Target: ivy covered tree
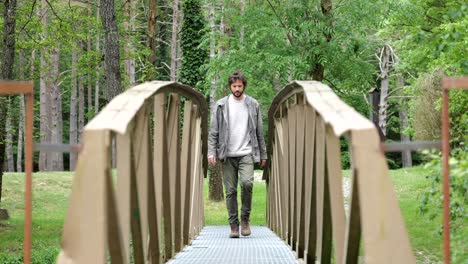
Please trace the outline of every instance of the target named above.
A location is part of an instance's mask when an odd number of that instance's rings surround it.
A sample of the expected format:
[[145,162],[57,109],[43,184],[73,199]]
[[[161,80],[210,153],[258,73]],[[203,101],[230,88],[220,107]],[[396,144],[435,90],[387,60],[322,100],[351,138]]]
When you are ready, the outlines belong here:
[[183,18],[183,22],[181,30],[181,37],[182,63],[179,75],[179,82],[198,88],[203,94],[203,83],[205,79],[205,75],[204,66],[208,58],[208,47],[204,44],[207,34],[206,22],[201,9],[201,2],[198,0],[184,0],[182,4]]

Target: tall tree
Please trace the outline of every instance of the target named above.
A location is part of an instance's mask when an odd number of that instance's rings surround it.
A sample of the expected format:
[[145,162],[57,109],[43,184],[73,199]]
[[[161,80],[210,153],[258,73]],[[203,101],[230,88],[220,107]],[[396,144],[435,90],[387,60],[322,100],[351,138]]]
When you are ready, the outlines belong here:
[[[13,68],[15,52],[15,47],[16,37],[15,33],[16,25],[16,12],[17,0],[4,0],[4,12],[3,45],[1,65],[1,79],[6,80],[11,80],[13,76]],[[0,97],[0,209],[1,207],[2,191],[3,171],[5,147],[5,125],[6,121],[5,119],[8,113],[7,103],[5,97]],[[0,215],[7,215],[6,211],[0,210]]]
[[[78,141],[78,123],[77,106],[78,88],[77,81],[78,61],[78,57],[76,49],[72,49],[72,63],[71,68],[72,66],[71,87],[70,105],[69,128],[69,144],[76,144]],[[74,170],[76,165],[75,161],[77,156],[75,153],[71,152],[69,158],[69,164],[70,170]]]
[[[25,114],[25,108],[24,95],[20,95],[19,100],[19,105],[20,109],[18,126],[17,155],[16,168],[17,172],[22,172],[23,147],[24,141],[24,136]],[[25,77],[24,71],[25,63],[24,64],[25,58],[24,49],[21,49],[19,53],[19,79],[24,81]]]
[[[60,51],[59,46],[54,46],[51,51],[51,62],[50,77],[51,83],[50,91],[51,113],[51,135],[50,142],[53,144],[63,144],[62,109],[62,93],[60,84],[59,73]],[[63,152],[55,152],[51,153],[49,162],[50,166],[50,170],[57,171],[63,171]]]
[[5,144],[6,144],[5,152],[6,160],[6,164],[7,166],[6,171],[11,172],[15,172],[14,165],[13,143],[13,114],[15,111],[14,104],[12,104],[12,99],[11,97],[7,99],[8,114],[6,118],[6,140]]
[[156,0],[149,0],[149,5],[148,24],[147,35],[148,33],[147,39],[149,48],[151,53],[149,57],[149,62],[154,65],[156,63],[157,51],[157,34],[156,30],[157,28],[157,13],[158,1]]
[[[95,75],[96,73],[95,82],[95,89],[94,108],[94,113],[98,113],[99,111],[99,105],[100,85],[100,77],[101,63],[99,59],[99,63],[96,64],[95,69]],[[100,47],[100,33],[96,34],[95,47],[96,53],[98,54],[101,52]],[[99,24],[100,16],[99,17],[99,12],[96,11],[96,24]],[[100,0],[97,0],[97,6],[101,5],[100,4]]]
[[[223,200],[222,171],[220,162],[215,165],[215,166],[210,168],[209,175],[209,199],[213,201],[219,201]],[[215,37],[217,33],[215,21],[215,3],[211,2],[210,5],[209,19],[210,31],[210,52],[209,54],[210,60],[215,60],[215,55],[216,41]],[[210,111],[213,116],[216,102],[216,93],[218,86],[217,80],[218,76],[215,75],[210,77],[211,81],[210,93],[209,95]]]
[[135,53],[135,49],[132,40],[136,27],[135,23],[136,23],[135,19],[136,13],[136,1],[130,0],[126,2],[124,10],[126,19],[125,18],[124,25],[126,39],[124,47],[125,60],[124,61],[126,77],[126,81],[130,86],[134,85],[135,81],[135,59],[133,53]]
[[[41,51],[40,58],[40,121],[40,143],[50,143],[51,135],[51,111],[50,88],[51,86],[49,70],[50,70],[50,65],[48,61],[50,55],[50,51],[48,47],[43,47]],[[38,17],[40,17],[41,22],[43,26],[43,30],[42,34],[44,37],[43,42],[47,36],[48,21],[47,2],[46,0],[41,0],[41,8],[38,9]],[[39,170],[41,171],[50,170],[50,154],[44,151],[40,151],[39,160]]]
[[179,17],[179,0],[173,0],[173,8],[172,23],[171,44],[171,53],[170,74],[170,79],[171,81],[175,81],[177,80],[176,76],[177,72],[177,61],[178,39]]
[[109,101],[122,92],[121,75],[120,66],[119,39],[114,4],[114,0],[101,0],[100,13],[102,18],[103,28],[105,33],[104,46],[104,94],[107,101]]
[[[208,49],[202,43],[206,37],[206,23],[204,19],[201,7],[201,4],[199,0],[184,0],[182,5],[183,17],[183,22],[181,30],[181,36],[182,62],[179,81],[190,86],[196,87],[198,82],[204,81],[205,73],[202,66],[207,62],[208,54]],[[197,89],[201,89],[201,84]]]

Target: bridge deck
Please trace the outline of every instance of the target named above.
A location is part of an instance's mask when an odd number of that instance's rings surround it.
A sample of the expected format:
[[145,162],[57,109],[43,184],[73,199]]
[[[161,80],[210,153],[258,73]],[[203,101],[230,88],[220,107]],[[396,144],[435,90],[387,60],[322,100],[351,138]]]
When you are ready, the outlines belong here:
[[220,263],[232,264],[245,263],[282,263],[299,263],[295,256],[293,251],[277,236],[269,228],[262,226],[253,226],[251,236],[247,237],[242,236],[238,239],[232,239],[228,238],[229,226],[205,226],[197,238],[193,240],[192,245],[187,247],[168,262],[172,264],[189,263],[217,264]]

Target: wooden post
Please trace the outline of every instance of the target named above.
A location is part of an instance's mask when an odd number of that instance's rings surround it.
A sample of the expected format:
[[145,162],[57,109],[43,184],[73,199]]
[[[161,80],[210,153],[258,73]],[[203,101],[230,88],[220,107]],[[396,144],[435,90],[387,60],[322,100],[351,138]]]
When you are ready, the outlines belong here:
[[25,211],[24,234],[24,263],[29,264],[31,261],[31,249],[32,241],[31,237],[32,221],[32,173],[33,165],[32,167],[33,157],[33,113],[34,109],[33,98],[34,97],[33,90],[33,82],[28,82],[0,81],[0,95],[11,95],[24,94],[26,98],[26,124],[25,131],[26,135],[25,144],[25,171],[26,175],[25,186]]

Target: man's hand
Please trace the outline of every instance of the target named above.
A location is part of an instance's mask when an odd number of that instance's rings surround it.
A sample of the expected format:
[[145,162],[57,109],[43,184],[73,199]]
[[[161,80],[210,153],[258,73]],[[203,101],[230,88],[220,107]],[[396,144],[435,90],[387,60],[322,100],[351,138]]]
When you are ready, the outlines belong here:
[[260,168],[264,168],[265,164],[266,164],[266,160],[261,160],[259,163]]
[[213,155],[208,155],[208,162],[210,166],[215,166],[217,161],[215,156]]

